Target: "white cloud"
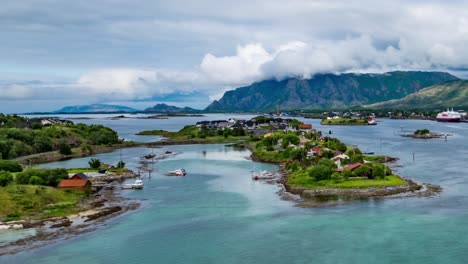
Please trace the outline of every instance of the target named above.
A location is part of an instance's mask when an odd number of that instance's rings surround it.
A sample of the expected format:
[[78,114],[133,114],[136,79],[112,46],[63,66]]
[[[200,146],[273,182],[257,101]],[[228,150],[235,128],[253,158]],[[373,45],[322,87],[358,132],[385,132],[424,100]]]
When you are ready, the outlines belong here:
[[0,11],[0,32],[2,36],[0,75],[5,81],[10,73],[45,74],[68,78],[68,81],[54,82],[39,78],[42,83],[6,81],[0,82],[0,101],[57,98],[61,100],[82,100],[85,104],[89,100],[139,100],[176,93],[190,95],[197,92],[205,94],[207,99],[219,98],[225,90],[269,78],[284,78],[290,76],[308,77],[319,72],[381,72],[391,70],[433,70],[464,69],[468,68],[468,2],[435,0],[421,1],[379,1],[363,0],[358,2],[337,0],[317,1],[291,0],[286,3],[266,0],[255,1],[239,0],[234,3],[214,0],[187,1],[162,1],[137,0],[138,11],[127,12],[135,3],[110,3],[106,0],[95,0],[92,5],[83,2],[63,3],[59,1],[46,1],[39,5],[26,0],[6,2]]

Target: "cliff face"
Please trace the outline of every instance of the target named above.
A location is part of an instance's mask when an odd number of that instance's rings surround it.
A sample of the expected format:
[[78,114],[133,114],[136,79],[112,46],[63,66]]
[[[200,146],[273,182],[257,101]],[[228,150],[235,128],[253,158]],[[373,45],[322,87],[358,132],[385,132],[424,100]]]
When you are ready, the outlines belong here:
[[432,85],[459,79],[447,73],[439,72],[390,72],[382,74],[318,74],[310,79],[289,78],[281,81],[269,80],[258,82],[251,85],[226,92],[219,101],[215,101],[207,107],[205,111],[240,111],[273,110],[278,106],[282,109],[318,109],[341,108],[375,103],[395,99],[399,99]]

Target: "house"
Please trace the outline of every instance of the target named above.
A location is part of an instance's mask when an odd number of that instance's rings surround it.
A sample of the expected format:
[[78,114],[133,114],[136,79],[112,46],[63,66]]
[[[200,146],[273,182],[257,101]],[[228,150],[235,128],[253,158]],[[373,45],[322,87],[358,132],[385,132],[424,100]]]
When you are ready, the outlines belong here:
[[348,169],[352,171],[361,166],[363,164],[361,163],[358,162],[358,163],[351,164],[344,167],[342,167],[335,170],[339,172],[340,172],[344,170],[344,169]]
[[332,159],[339,169],[340,168],[343,166],[341,164],[343,160],[348,160],[349,158],[349,156],[345,154],[339,154],[332,158]]
[[298,130],[301,131],[309,133],[312,129],[312,125],[310,124],[302,124],[298,125]]
[[57,188],[64,189],[76,189],[84,191],[87,190],[91,190],[92,186],[91,182],[89,180],[79,179],[63,179],[59,184]]
[[88,180],[88,178],[84,173],[81,172],[77,173],[68,179],[75,179],[80,180],[78,179],[84,180]]
[[273,135],[271,132],[269,132],[263,135],[264,138],[269,137]]

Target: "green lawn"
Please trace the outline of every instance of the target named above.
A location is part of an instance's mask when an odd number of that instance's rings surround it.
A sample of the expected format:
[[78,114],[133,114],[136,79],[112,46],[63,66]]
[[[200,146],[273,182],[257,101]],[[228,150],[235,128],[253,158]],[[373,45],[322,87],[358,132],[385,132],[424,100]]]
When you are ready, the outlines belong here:
[[84,193],[79,191],[70,191],[62,190],[50,187],[30,185],[11,185],[4,187],[0,187],[0,199],[1,203],[0,210],[0,219],[4,218],[7,220],[30,219],[38,219],[57,216],[64,216],[75,213],[79,211],[78,201],[86,196]]
[[299,175],[295,175],[288,179],[289,184],[294,187],[301,187],[309,189],[326,188],[358,188],[379,187],[400,186],[404,186],[408,184],[399,177],[395,175],[387,176],[385,180],[377,179],[368,179],[354,178],[350,178],[346,181],[340,182],[336,182],[332,180],[313,181],[303,176]]

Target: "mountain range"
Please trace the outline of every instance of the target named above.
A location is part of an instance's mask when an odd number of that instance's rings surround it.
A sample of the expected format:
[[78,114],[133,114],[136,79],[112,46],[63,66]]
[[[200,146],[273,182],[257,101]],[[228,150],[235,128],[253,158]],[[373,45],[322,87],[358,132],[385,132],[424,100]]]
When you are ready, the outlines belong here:
[[188,107],[184,107],[182,108],[174,106],[171,106],[164,103],[159,103],[161,104],[156,104],[156,105],[152,107],[147,108],[142,112],[155,113],[183,113],[200,112],[200,110],[198,110]]
[[67,106],[53,112],[54,113],[105,113],[126,112],[135,112],[139,110],[136,110],[136,109],[124,106],[118,105],[96,104],[92,104],[88,105],[85,105]]
[[468,81],[464,80],[460,80],[432,86],[431,86],[409,95],[403,98],[364,106],[369,108],[384,109],[439,109],[449,107],[455,107],[468,108]]
[[267,80],[226,92],[221,99],[211,103],[205,110],[210,112],[243,111],[262,111],[275,110],[277,107],[281,109],[320,109],[343,108],[370,104],[395,99],[399,99],[416,92],[426,87],[460,79],[450,74],[443,72],[397,71],[380,74],[358,74],[354,73],[340,74],[318,74],[309,79],[293,78],[282,80]]

